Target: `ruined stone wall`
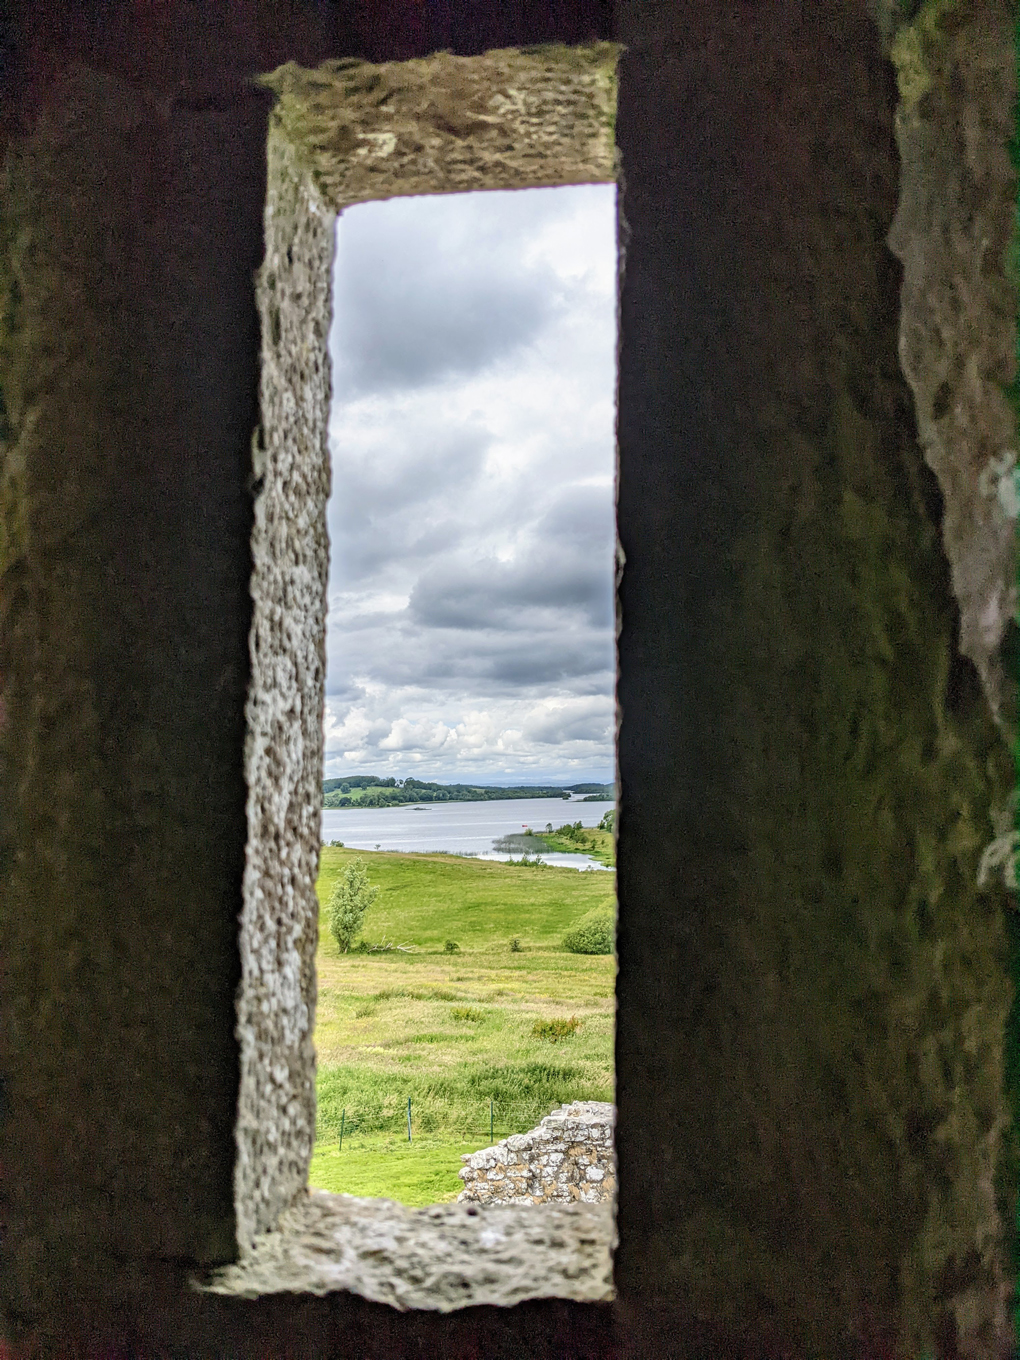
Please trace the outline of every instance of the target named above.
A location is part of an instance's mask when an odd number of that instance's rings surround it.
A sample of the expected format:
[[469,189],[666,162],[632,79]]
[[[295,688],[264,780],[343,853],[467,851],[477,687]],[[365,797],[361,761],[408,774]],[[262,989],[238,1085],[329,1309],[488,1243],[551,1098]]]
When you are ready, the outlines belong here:
[[610,1102],[573,1102],[543,1118],[539,1126],[523,1134],[513,1135],[489,1148],[461,1156],[465,1165],[458,1174],[465,1185],[457,1201],[493,1203],[601,1202],[615,1198],[616,1167],[613,1137],[615,1110]]

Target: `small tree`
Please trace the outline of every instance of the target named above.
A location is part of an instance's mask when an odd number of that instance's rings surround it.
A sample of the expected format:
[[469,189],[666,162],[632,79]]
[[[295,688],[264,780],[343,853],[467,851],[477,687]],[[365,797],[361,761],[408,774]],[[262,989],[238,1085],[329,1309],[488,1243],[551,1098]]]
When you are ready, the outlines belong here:
[[359,935],[365,913],[376,897],[378,889],[369,885],[367,870],[361,858],[356,858],[344,866],[334,886],[327,904],[330,931],[336,939],[341,953],[346,953]]

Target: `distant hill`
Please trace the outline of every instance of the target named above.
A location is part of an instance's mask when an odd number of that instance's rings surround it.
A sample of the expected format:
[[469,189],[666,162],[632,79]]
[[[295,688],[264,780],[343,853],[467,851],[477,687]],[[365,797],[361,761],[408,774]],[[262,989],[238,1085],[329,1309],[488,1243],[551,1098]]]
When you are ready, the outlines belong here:
[[383,778],[373,775],[352,775],[323,781],[323,807],[328,808],[355,807],[381,807],[436,802],[478,801],[532,798],[570,798],[571,793],[609,799],[615,798],[614,786],[588,783],[564,786],[520,786],[502,787],[461,784],[443,784],[408,778],[400,782],[392,777]]

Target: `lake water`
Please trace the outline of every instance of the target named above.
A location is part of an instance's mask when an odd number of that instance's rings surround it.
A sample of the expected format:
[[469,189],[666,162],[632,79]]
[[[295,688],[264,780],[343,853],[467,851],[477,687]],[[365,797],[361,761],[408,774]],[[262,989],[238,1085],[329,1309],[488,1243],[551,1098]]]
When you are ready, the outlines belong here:
[[[555,829],[568,822],[594,827],[613,806],[613,802],[586,803],[579,799],[520,799],[422,804],[383,808],[324,809],[322,813],[322,841],[341,840],[348,847],[369,850],[460,853],[486,859],[505,861],[512,856],[492,850],[493,839],[529,828],[540,834],[550,822]],[[582,869],[603,870],[607,868],[585,855],[550,853],[542,853],[544,862]]]

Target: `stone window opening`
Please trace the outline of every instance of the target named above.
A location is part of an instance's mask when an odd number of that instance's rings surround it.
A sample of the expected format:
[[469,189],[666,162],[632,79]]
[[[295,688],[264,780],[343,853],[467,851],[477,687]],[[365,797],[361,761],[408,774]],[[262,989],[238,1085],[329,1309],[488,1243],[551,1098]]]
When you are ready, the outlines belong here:
[[309,71],[288,63],[263,79],[278,99],[270,121],[264,259],[256,284],[262,327],[261,424],[252,442],[253,536],[251,679],[246,707],[247,849],[240,937],[242,972],[236,1007],[241,1074],[237,1114],[234,1189],[239,1259],[195,1287],[249,1298],[281,1291],[321,1294],[343,1289],[395,1307],[440,1310],[552,1297],[594,1302],[611,1298],[616,1203],[530,1206],[447,1203],[420,1210],[307,1189],[316,1115],[314,1030],[318,905],[315,893],[320,841],[328,539],[331,279],[337,214],[356,203],[406,195],[612,182],[619,178],[614,135],[616,44],[494,51],[466,59],[442,52],[426,59],[377,65],[344,59]]

